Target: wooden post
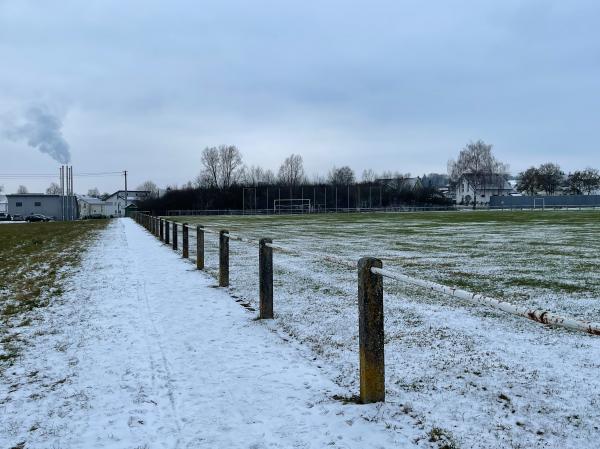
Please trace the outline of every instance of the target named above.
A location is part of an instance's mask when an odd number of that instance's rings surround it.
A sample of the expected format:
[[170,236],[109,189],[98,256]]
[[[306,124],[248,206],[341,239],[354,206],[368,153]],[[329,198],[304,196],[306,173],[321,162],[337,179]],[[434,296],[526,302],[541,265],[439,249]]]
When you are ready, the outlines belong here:
[[176,222],[173,222],[172,230],[172,246],[173,250],[177,250],[178,248],[178,226]]
[[383,284],[381,276],[371,272],[371,267],[382,268],[382,261],[375,258],[365,257],[358,261],[358,295],[359,317],[359,349],[360,371],[360,398],[362,403],[385,402],[384,340]]
[[221,230],[219,236],[219,287],[225,287],[229,286],[229,239],[227,230]]
[[189,256],[189,236],[188,231],[189,231],[187,223],[184,223],[182,229],[182,257],[184,258],[188,258]]
[[170,242],[170,222],[167,220],[165,220],[165,242],[168,246]]
[[161,218],[159,218],[159,235],[160,241],[164,241],[164,220]]
[[259,301],[260,305],[259,310],[259,319],[273,319],[273,249],[266,245],[272,243],[272,239],[264,238],[259,241]]
[[197,245],[196,256],[196,265],[198,270],[204,269],[204,227],[201,225],[197,225],[196,230],[196,241]]

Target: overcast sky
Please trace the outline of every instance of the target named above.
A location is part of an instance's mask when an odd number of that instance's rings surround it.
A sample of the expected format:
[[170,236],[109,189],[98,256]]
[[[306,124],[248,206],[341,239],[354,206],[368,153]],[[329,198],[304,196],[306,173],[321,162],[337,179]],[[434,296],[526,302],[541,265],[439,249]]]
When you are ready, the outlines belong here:
[[[275,169],[289,153],[302,154],[307,174],[326,173],[331,166],[349,165],[359,174],[366,168],[413,173],[446,172],[446,163],[470,140],[482,139],[494,145],[496,155],[515,172],[546,161],[556,161],[567,171],[588,166],[600,167],[600,151],[597,136],[600,120],[600,1],[366,1],[256,0],[182,1],[0,0],[0,119],[5,129],[0,135],[0,173],[57,173],[59,164],[49,155],[33,148],[10,127],[26,126],[32,108],[56,117],[54,138],[68,142],[75,173],[130,170],[130,188],[150,178],[162,186],[189,181],[200,171],[200,152],[204,147],[224,143],[238,145],[247,163]],[[78,193],[96,185],[104,192],[122,187],[120,177],[75,179]],[[33,191],[43,190],[51,180],[0,179],[9,193],[23,182]]]

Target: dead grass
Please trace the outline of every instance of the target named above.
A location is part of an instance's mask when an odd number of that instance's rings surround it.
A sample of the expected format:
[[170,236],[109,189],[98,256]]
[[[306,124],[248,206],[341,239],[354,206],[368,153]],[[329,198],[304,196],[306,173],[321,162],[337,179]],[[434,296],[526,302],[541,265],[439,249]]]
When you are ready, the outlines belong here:
[[108,220],[91,220],[78,222],[60,222],[0,225],[0,373],[18,357],[22,340],[20,328],[31,325],[32,321],[29,313],[37,308],[46,306],[63,293],[63,283],[66,278],[78,264],[82,254],[93,236],[107,225]]

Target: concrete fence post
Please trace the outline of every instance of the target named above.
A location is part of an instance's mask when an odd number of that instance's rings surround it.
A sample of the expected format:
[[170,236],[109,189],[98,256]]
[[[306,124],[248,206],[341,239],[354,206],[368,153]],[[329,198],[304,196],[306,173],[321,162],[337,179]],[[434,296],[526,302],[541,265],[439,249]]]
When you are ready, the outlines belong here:
[[227,230],[221,230],[219,234],[219,287],[225,287],[229,286],[229,239]]
[[182,226],[182,257],[184,258],[188,258],[189,256],[189,232],[188,225],[189,224],[185,223]]
[[168,246],[170,243],[170,222],[167,220],[165,220],[165,242]]
[[259,241],[259,319],[273,319],[273,249],[266,245],[272,243],[272,239],[264,238]]
[[159,235],[160,241],[164,241],[164,220],[161,218],[159,218]]
[[358,295],[359,317],[359,350],[360,372],[360,399],[362,403],[385,402],[384,340],[383,285],[382,276],[371,272],[371,267],[382,268],[382,261],[375,258],[365,257],[358,261]]
[[173,250],[177,250],[178,248],[178,226],[177,222],[173,222],[172,225],[172,246]]
[[197,225],[196,230],[196,266],[198,270],[204,269],[204,227],[201,225]]

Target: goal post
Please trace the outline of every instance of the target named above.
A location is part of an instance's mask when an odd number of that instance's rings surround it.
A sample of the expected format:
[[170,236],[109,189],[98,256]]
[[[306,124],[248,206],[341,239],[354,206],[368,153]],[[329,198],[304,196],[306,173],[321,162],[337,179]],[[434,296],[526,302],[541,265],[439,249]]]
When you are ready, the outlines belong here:
[[311,203],[311,199],[274,199],[274,212],[277,214],[283,213],[286,214],[295,214],[310,213],[312,210]]

